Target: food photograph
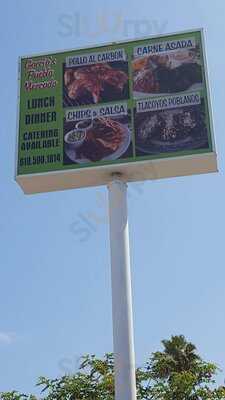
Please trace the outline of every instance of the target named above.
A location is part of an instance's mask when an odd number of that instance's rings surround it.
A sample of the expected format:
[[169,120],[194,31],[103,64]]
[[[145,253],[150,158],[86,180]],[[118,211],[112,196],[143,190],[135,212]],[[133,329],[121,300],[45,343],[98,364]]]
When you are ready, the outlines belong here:
[[128,71],[128,61],[115,61],[117,62],[102,63],[84,66],[69,68],[68,69],[64,63],[63,72],[64,81],[63,88],[63,106],[66,107],[95,104],[117,100],[124,100],[129,98]]
[[91,120],[83,120],[75,122],[71,122],[64,121],[64,165],[76,163],[78,164],[102,161],[110,161],[122,158],[128,158],[133,156],[133,149],[131,133],[130,114],[118,117],[97,117]]
[[153,55],[134,59],[132,63],[133,81],[133,90],[135,98],[143,97],[143,95],[162,94],[184,92],[188,90],[202,89],[202,70],[200,58],[200,51],[198,47],[187,50],[180,50],[176,52],[159,55]]
[[174,109],[149,112],[135,113],[135,132],[136,154],[137,156],[141,156],[180,151],[184,151],[201,149],[205,149],[209,147],[209,141],[208,139],[204,101],[202,100],[201,105],[188,106]]

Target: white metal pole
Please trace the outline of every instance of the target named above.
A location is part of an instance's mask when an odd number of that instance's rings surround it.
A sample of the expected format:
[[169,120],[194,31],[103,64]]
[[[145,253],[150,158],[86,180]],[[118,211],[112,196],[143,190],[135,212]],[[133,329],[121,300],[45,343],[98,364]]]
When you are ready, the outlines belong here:
[[112,290],[113,337],[115,364],[115,400],[136,400],[135,356],[134,351],[133,323],[132,304],[131,278],[130,265],[129,238],[128,223],[127,200],[127,184],[118,179],[113,181],[108,185],[109,195],[110,242],[111,246],[111,268]]

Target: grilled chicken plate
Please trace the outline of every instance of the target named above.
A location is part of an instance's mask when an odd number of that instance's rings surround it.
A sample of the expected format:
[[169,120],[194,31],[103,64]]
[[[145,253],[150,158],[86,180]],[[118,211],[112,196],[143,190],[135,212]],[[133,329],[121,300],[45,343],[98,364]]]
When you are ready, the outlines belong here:
[[126,73],[122,71],[114,69],[108,64],[96,64],[96,65],[80,68],[75,70],[71,69],[67,69],[64,74],[64,83],[67,89],[69,98],[76,100],[80,97],[85,95],[88,91],[92,97],[93,102],[96,104],[101,100],[101,96],[104,90],[106,85],[109,85],[119,92],[123,91],[124,87],[128,80],[128,77]]

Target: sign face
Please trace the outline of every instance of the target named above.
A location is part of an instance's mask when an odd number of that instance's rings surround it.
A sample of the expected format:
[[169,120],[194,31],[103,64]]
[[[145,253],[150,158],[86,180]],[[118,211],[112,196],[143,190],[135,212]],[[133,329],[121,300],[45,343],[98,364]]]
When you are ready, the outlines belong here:
[[30,193],[104,184],[112,180],[112,172],[120,172],[126,181],[131,181],[217,171],[216,159],[213,138],[202,30],[164,36],[147,38],[140,40],[106,45],[99,47],[67,51],[59,53],[20,58],[20,91],[17,170],[16,179],[26,193]]

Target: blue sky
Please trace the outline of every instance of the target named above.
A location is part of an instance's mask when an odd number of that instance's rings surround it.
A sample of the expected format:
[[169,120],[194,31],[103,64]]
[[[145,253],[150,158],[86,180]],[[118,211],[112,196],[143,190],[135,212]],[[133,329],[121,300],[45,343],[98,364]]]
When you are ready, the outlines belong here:
[[216,174],[170,179],[129,185],[129,208],[134,308],[135,341],[137,365],[142,365],[150,353],[160,348],[160,340],[174,334],[183,334],[196,344],[203,357],[216,362],[224,371],[218,379],[222,381],[225,372],[224,337],[225,326],[224,309],[225,299],[224,236],[225,214],[224,155],[225,149],[224,125],[225,81],[224,68],[225,4],[223,0],[206,1],[202,0],[152,2],[148,0],[136,1],[115,1],[110,4],[103,0],[83,1],[47,1],[9,0],[1,4],[0,42],[2,51],[0,81],[1,138],[0,155],[0,200],[1,204],[0,237],[1,258],[0,269],[0,391],[16,389],[25,392],[37,391],[34,386],[38,376],[43,375],[54,377],[76,369],[80,355],[91,352],[100,356],[112,350],[110,263],[106,188],[92,188],[29,196],[25,196],[14,180],[14,163],[16,128],[17,88],[17,66],[18,56],[97,44],[141,36],[204,27],[206,34],[216,140],[220,172]]

